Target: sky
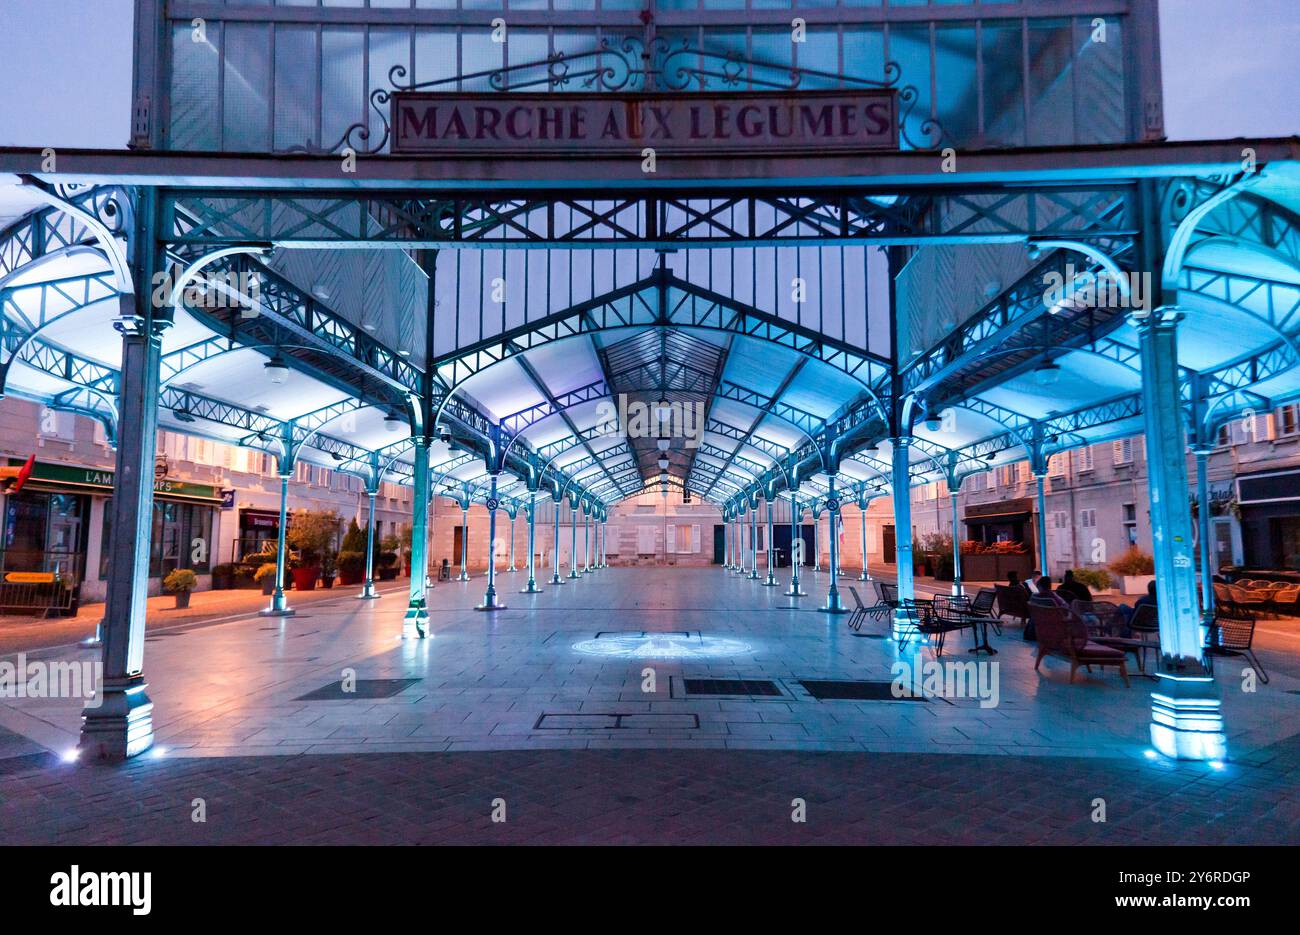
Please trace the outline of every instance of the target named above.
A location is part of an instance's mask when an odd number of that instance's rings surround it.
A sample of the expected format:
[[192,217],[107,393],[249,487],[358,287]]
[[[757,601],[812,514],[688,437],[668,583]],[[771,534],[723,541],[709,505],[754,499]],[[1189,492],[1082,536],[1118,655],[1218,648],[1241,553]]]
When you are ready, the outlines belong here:
[[[0,145],[105,148],[124,148],[129,134],[133,0],[0,0],[0,103]],[[1171,140],[1300,135],[1300,0],[1160,0],[1163,79],[1166,130]]]

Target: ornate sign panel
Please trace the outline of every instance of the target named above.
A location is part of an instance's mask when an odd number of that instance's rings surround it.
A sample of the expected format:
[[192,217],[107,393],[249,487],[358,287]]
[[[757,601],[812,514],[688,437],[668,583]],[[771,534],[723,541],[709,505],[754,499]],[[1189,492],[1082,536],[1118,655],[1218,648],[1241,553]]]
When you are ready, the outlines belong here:
[[526,156],[529,152],[570,153],[625,151],[637,156],[647,146],[659,154],[717,152],[740,149],[779,152],[885,149],[898,149],[897,93],[892,89],[856,89],[852,91],[709,94],[697,93],[636,95],[492,93],[473,95],[397,91],[391,98],[392,152],[403,154],[495,153]]

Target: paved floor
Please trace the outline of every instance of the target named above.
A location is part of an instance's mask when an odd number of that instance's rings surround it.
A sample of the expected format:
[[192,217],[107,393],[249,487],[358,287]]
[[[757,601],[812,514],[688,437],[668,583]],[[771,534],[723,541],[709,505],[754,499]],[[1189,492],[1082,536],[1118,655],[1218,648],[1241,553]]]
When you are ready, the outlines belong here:
[[[150,635],[145,658],[160,753],[120,768],[65,764],[56,755],[75,747],[80,705],[73,700],[4,699],[0,711],[0,836],[24,840],[274,841],[435,840],[823,840],[1244,841],[1297,839],[1297,809],[1291,797],[1300,764],[1300,682],[1285,672],[1252,692],[1232,666],[1219,669],[1233,760],[1222,769],[1151,761],[1147,734],[1150,682],[1137,679],[1127,689],[1113,672],[1068,683],[1066,667],[1051,661],[1035,674],[1031,647],[1007,627],[991,661],[956,648],[945,659],[980,662],[989,695],[908,701],[816,700],[804,683],[815,680],[890,680],[895,661],[916,662],[870,623],[856,636],[806,597],[797,608],[778,592],[714,569],[610,569],[534,596],[518,595],[521,576],[503,576],[509,609],[492,615],[474,612],[484,581],[440,584],[433,593],[433,638],[400,640],[403,600],[318,600],[294,618],[197,622]],[[773,696],[688,696],[685,679],[769,679]],[[29,659],[92,659],[90,652],[65,646]],[[402,680],[387,697],[367,697],[367,680]],[[1109,821],[1095,824],[1088,804],[1099,796],[1108,802]],[[509,821],[495,826],[488,818],[493,798],[503,798]],[[210,821],[190,822],[190,802],[206,800]],[[809,822],[789,821],[795,798],[806,800]],[[360,691],[344,694],[337,689],[355,674]],[[804,585],[816,595],[826,587],[822,574]]]

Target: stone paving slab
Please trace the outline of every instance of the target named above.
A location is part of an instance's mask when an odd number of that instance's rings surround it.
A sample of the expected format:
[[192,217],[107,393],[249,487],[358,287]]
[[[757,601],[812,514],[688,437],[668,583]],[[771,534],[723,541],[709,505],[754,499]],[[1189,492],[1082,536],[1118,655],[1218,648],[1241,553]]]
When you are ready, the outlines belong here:
[[[146,757],[119,767],[62,764],[50,753],[0,762],[0,839],[10,844],[585,844],[1227,844],[1300,843],[1300,801],[1293,793],[1300,776],[1300,740],[1292,738],[1224,768],[1133,759],[709,749],[355,753],[345,747],[311,756],[289,749],[276,756]],[[494,800],[504,801],[506,822],[491,821]],[[191,820],[197,799],[205,800],[206,823]],[[792,822],[796,798],[805,802],[806,822]],[[1105,799],[1106,822],[1093,821],[1098,798]]]

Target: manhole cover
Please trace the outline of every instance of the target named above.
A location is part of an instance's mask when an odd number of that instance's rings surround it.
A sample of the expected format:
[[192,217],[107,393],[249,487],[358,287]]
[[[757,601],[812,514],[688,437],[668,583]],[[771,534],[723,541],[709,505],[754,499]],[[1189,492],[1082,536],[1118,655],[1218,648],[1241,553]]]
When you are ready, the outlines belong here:
[[907,701],[925,701],[925,697],[915,697],[910,695],[896,696],[893,691],[894,681],[799,680],[799,684],[815,698],[819,700]]
[[308,701],[319,700],[345,700],[387,698],[395,695],[412,685],[420,682],[419,678],[404,678],[400,679],[359,679],[352,683],[352,691],[345,691],[342,680],[332,682],[295,699]]
[[645,729],[649,728],[687,730],[699,728],[698,715],[691,713],[661,713],[542,713],[533,727],[537,730],[596,730]]

